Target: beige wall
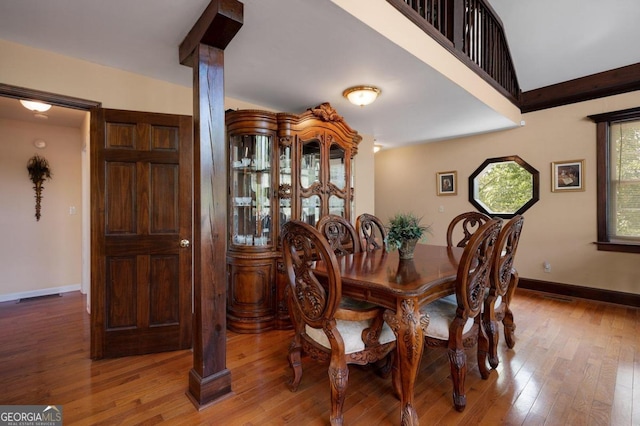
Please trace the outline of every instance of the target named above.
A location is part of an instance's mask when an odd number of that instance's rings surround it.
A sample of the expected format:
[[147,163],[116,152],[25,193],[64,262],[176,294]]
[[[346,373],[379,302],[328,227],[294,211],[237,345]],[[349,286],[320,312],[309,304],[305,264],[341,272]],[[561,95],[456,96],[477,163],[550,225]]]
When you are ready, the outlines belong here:
[[[524,214],[525,222],[516,262],[521,277],[636,294],[640,294],[640,269],[637,265],[639,258],[637,254],[619,253],[598,251],[593,243],[597,239],[596,226],[596,126],[588,119],[588,115],[640,106],[640,91],[531,113],[522,115],[527,124],[517,129],[378,152],[375,159],[375,213],[385,221],[396,211],[412,211],[424,215],[424,222],[433,225],[434,233],[429,242],[435,244],[445,244],[447,224],[456,214],[475,209],[468,201],[468,176],[487,158],[517,154],[540,172],[540,200]],[[585,192],[551,193],[550,162],[585,159]],[[457,170],[458,178],[458,196],[436,196],[436,172]],[[545,260],[551,262],[551,273],[544,273],[542,265]]]
[[[81,280],[81,241],[82,219],[81,164],[82,137],[79,129],[27,123],[20,121],[0,119],[0,201],[0,231],[3,243],[0,248],[0,301],[79,289]],[[35,193],[26,168],[28,160],[35,154],[42,156],[50,163],[53,174],[53,179],[44,183],[41,217],[37,222],[35,216]],[[47,143],[46,149],[36,149],[33,144],[34,139],[44,139]],[[71,215],[70,208],[75,208],[75,213]]]
[[[192,115],[192,89],[148,78],[128,72],[0,40],[0,82],[6,84],[99,102],[106,108]],[[73,238],[74,244],[57,245],[56,250],[43,252],[43,261],[33,261],[31,257],[13,253],[7,243],[2,250],[0,264],[12,268],[11,273],[4,274],[5,268],[0,267],[0,301],[3,295],[37,291],[45,287],[56,288],[62,285],[80,285],[82,276],[83,291],[88,292],[89,269],[88,246],[88,185],[83,189],[81,185],[82,178],[88,183],[88,159],[86,151],[81,151],[88,143],[88,122],[80,129],[76,129],[78,148],[74,155],[58,158],[57,165],[64,164],[77,171],[78,199],[75,203],[80,230],[82,226],[81,211],[85,209],[84,240],[85,250],[81,250],[82,237]],[[356,161],[356,214],[374,211],[373,164],[373,136],[364,135]],[[32,223],[13,227],[13,208],[4,200],[11,199],[3,189],[0,193],[2,229],[12,227],[12,238],[31,231]],[[21,173],[26,164],[25,153],[6,155],[1,151],[2,157],[0,162],[11,162],[13,173]],[[225,108],[268,109],[264,107],[226,97]],[[49,274],[50,261],[63,257],[66,263],[56,263],[57,268],[66,268],[59,273],[65,277],[56,278]],[[3,133],[1,137],[2,149],[13,150],[13,140]],[[32,192],[11,188],[11,195],[15,192],[32,200]],[[12,124],[29,133],[27,124],[16,122]],[[25,134],[27,148],[31,148],[32,137]],[[48,189],[45,194],[45,205],[51,201]],[[58,208],[68,212],[66,201]],[[56,184],[60,182],[56,172]],[[25,215],[31,221],[32,215]]]
[[168,83],[128,72],[64,56],[50,52],[0,40],[0,82],[11,85],[99,102],[106,108],[191,115],[192,109],[192,93],[191,88]]
[[375,164],[374,162],[375,158],[373,150],[374,148],[374,136],[361,133],[362,139],[358,147],[358,152],[355,158],[355,190],[354,203],[355,201],[354,221],[357,216],[363,213],[368,213],[372,214],[375,210],[375,188],[372,183],[375,170],[374,168]]
[[[5,41],[0,39],[0,82],[11,85],[99,102],[106,108],[192,115],[192,88],[168,83],[120,70]],[[43,252],[38,259],[11,252],[8,248],[0,260],[7,263],[8,268],[0,268],[0,297],[10,301],[17,294],[47,293],[56,292],[60,286],[78,286],[82,283],[82,290],[88,292],[89,267],[88,246],[89,242],[88,225],[88,185],[83,192],[81,181],[88,181],[88,158],[85,150],[83,159],[82,148],[88,141],[88,122],[80,129],[75,129],[78,140],[78,149],[74,156],[63,156],[56,161],[60,170],[77,170],[78,175],[74,181],[78,188],[77,215],[72,218],[80,223],[78,232],[82,232],[82,219],[86,220],[84,236],[73,237],[67,244],[58,244],[55,249]],[[3,201],[0,213],[3,219],[10,213],[5,202],[5,192],[0,190],[0,196]],[[16,222],[11,229],[24,231],[28,234],[31,229],[25,229]],[[68,213],[70,204],[55,207]],[[3,142],[6,134],[2,134],[3,149],[14,149]],[[52,201],[48,196],[48,187],[45,193],[45,204]],[[52,185],[61,182],[57,172]],[[69,238],[69,234],[65,233],[59,242]],[[3,154],[1,161],[8,161]],[[21,158],[16,160],[23,167]],[[31,202],[33,194],[27,194]],[[48,147],[46,152],[54,152]],[[85,217],[80,215],[84,209]],[[47,134],[44,139],[52,138]],[[46,247],[51,248],[53,241]],[[6,140],[12,144],[14,140]]]

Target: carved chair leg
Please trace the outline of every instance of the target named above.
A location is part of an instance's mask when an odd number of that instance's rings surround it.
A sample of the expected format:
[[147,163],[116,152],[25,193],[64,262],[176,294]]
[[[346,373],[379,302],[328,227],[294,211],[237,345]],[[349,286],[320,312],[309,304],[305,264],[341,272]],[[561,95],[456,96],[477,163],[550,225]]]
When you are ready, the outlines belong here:
[[515,332],[516,326],[514,322],[514,318],[511,310],[510,310],[508,306],[506,308],[505,315],[502,321],[504,327],[504,331],[505,341],[508,347],[508,348],[512,349],[515,345]]
[[336,366],[332,360],[331,364],[328,371],[331,390],[331,411],[330,422],[332,426],[342,426],[343,422],[343,408],[348,380],[349,372],[346,363],[341,362]]
[[295,331],[292,341],[289,347],[288,360],[293,373],[293,375],[288,384],[290,390],[293,392],[297,391],[297,390],[302,378],[302,363],[301,359],[302,343],[302,334],[304,331],[304,324],[299,317],[300,315],[295,306],[289,298],[288,286],[285,291],[287,298],[290,315]]
[[466,374],[466,355],[463,348],[453,349],[450,348],[448,352],[450,363],[451,373],[453,384],[453,402],[456,410],[462,412],[466,406],[465,382]]
[[288,360],[293,373],[293,376],[288,383],[289,389],[293,392],[297,391],[299,385],[301,381],[302,375],[301,348],[299,338],[294,338],[291,344],[289,349]]
[[499,335],[498,324],[496,317],[496,313],[493,305],[493,301],[490,301],[488,308],[486,303],[485,306],[485,311],[482,315],[482,325],[488,339],[488,353],[489,363],[493,369],[497,367],[499,363],[498,352]]
[[481,320],[482,316],[478,315],[476,318],[476,322],[478,329],[477,354],[477,361],[480,374],[483,379],[488,379],[490,372],[487,366],[487,354],[489,350],[490,341],[487,337]]
[[487,343],[489,363],[492,368],[497,368],[499,361],[498,352],[497,348],[498,348],[499,339],[498,326],[496,321],[490,321],[483,324],[484,326],[484,330],[488,339]]
[[519,279],[517,272],[512,274],[511,280],[509,287],[505,296],[505,312],[504,317],[502,321],[504,328],[505,340],[507,345],[511,350],[515,345],[515,331],[516,327],[513,314],[510,308],[510,304],[513,299],[516,290],[518,285]]

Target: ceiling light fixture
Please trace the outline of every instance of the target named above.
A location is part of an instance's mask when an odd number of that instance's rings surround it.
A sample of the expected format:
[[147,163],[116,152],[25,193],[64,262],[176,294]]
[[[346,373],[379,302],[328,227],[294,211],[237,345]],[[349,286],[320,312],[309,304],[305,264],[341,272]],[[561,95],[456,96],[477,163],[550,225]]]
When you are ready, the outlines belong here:
[[46,104],[41,102],[24,100],[20,100],[20,103],[27,109],[31,111],[38,112],[42,113],[47,111],[51,108],[51,104]]
[[376,87],[372,86],[357,86],[346,89],[343,93],[343,96],[349,100],[352,104],[362,106],[368,105],[375,101],[381,92],[381,90]]

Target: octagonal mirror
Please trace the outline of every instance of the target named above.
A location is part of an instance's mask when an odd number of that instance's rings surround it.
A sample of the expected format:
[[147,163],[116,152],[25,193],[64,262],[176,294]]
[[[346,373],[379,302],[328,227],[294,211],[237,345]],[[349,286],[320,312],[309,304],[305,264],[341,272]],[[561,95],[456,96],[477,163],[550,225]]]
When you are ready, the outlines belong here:
[[480,211],[493,217],[498,217],[507,219],[524,212],[539,200],[539,172],[525,161],[517,156],[506,156],[488,159],[481,164],[469,178],[469,202]]

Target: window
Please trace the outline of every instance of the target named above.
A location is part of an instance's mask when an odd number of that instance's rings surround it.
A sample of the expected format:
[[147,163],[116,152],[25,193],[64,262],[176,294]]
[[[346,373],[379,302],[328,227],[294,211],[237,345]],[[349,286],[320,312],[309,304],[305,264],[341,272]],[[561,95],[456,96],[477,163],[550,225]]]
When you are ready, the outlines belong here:
[[522,214],[539,200],[539,172],[518,156],[505,156],[507,157],[490,158],[483,162],[469,177],[469,202],[482,212],[493,217],[511,218],[517,214]]
[[597,196],[598,250],[640,253],[640,108],[626,110],[590,116],[597,124]]

